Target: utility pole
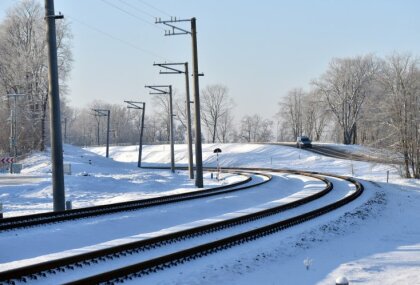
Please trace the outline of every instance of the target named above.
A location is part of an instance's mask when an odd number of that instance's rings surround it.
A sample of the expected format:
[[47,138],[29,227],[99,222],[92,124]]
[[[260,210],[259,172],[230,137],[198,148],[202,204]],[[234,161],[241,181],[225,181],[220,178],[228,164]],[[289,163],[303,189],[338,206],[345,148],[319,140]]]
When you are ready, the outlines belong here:
[[174,173],[175,171],[175,166],[174,145],[174,137],[173,114],[172,93],[172,85],[161,85],[147,86],[146,84],[145,88],[148,88],[154,91],[149,92],[149,94],[154,95],[169,95],[170,103],[169,109],[170,115],[169,113],[170,119],[170,133],[171,165],[171,172]]
[[109,142],[110,124],[110,110],[104,109],[93,109],[91,110],[95,112],[93,115],[98,118],[98,134],[97,132],[98,140],[98,147],[100,142],[99,139],[99,131],[100,117],[107,117],[107,129],[106,148],[106,158],[110,157],[109,156]]
[[[191,100],[190,102],[189,81],[188,62],[183,63],[154,63],[154,66],[159,66],[169,71],[160,71],[160,74],[185,74],[186,94],[186,101],[187,123],[187,141],[188,145],[189,175],[190,179],[194,179],[193,157],[192,142],[191,118],[191,113],[190,106]],[[181,70],[173,67],[174,66],[178,66],[183,65],[185,70]]]
[[48,61],[49,101],[50,119],[51,141],[52,171],[52,177],[53,199],[54,211],[65,211],[65,192],[63,166],[63,154],[60,109],[59,87],[57,55],[56,30],[55,19],[63,19],[63,15],[55,15],[54,6],[54,0],[45,0],[45,18],[47,25],[48,53]]
[[95,117],[97,121],[97,145],[99,148],[100,142],[100,116],[98,116],[95,114],[92,115],[95,116]]
[[10,139],[9,137],[10,143],[10,156],[16,158],[17,154],[17,98],[20,96],[25,96],[25,94],[18,94],[14,93],[16,94],[7,94],[8,99],[13,98],[13,108],[11,108],[10,112],[10,123],[11,127],[10,132]]
[[[199,95],[199,79],[198,77],[204,75],[198,73],[198,62],[197,41],[196,18],[186,19],[182,19],[172,18],[166,21],[162,21],[160,18],[155,21],[156,24],[163,24],[171,28],[165,31],[165,36],[181,35],[190,34],[192,37],[192,48],[194,88],[195,121],[195,142],[196,146],[195,150],[196,154],[196,178],[195,185],[200,188],[203,187],[203,176],[202,153],[201,130],[200,100]],[[190,22],[191,26],[191,30],[189,31],[174,25],[179,22]]]
[[[138,166],[140,169],[141,165],[142,155],[142,151],[143,141],[142,143],[143,137],[144,124],[145,110],[145,105],[147,105],[143,102],[127,101],[123,101],[130,105],[127,106],[127,108],[142,110],[142,115],[140,131],[139,147],[138,160]],[[142,107],[139,106],[139,104],[142,104]]]

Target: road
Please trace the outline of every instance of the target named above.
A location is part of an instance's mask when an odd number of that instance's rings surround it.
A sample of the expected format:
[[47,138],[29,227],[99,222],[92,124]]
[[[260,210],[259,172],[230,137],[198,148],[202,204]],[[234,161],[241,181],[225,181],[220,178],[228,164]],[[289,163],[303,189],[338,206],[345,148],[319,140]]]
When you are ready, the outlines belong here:
[[[384,159],[382,158],[374,157],[366,155],[356,154],[338,149],[332,146],[320,144],[312,144],[312,148],[305,148],[305,150],[313,152],[322,155],[335,158],[350,160],[360,161],[364,161],[380,163],[397,163],[399,162]],[[296,143],[283,142],[279,143],[272,143],[279,145],[292,147],[296,147]]]
[[0,175],[0,186],[9,186],[16,185],[29,184],[42,182],[47,180],[50,178],[42,177],[30,176],[4,175]]

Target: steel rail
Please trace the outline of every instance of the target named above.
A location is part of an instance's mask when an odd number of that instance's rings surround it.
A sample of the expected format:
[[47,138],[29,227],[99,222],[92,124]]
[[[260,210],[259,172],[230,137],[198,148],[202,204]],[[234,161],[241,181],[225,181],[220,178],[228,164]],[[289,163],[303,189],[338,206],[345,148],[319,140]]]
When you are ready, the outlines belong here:
[[143,208],[173,203],[207,197],[214,195],[219,195],[235,191],[244,190],[267,182],[271,180],[272,176],[264,176],[268,179],[255,184],[250,185],[240,186],[252,182],[251,174],[256,175],[264,175],[259,173],[249,173],[232,171],[230,172],[248,177],[247,179],[226,185],[206,189],[202,190],[170,195],[165,195],[157,197],[145,199],[103,205],[87,207],[57,212],[49,212],[6,218],[0,219],[0,231],[16,229],[20,228],[53,223],[79,219],[108,214],[127,211],[137,210]]
[[139,278],[141,276],[183,263],[192,259],[198,258],[247,242],[263,237],[302,223],[332,211],[356,199],[363,193],[364,187],[357,181],[351,178],[335,175],[328,174],[328,176],[334,177],[346,180],[350,182],[356,186],[356,191],[349,195],[337,201],[306,213],[261,227],[207,243],[162,256],[145,261],[85,278],[73,281],[65,284],[96,284],[103,283],[112,284],[116,282],[122,282],[127,279]]
[[[124,253],[129,254],[142,251],[146,249],[158,247],[167,244],[205,234],[211,232],[224,229],[256,220],[275,214],[288,209],[294,208],[314,200],[323,196],[330,192],[333,187],[332,183],[325,178],[309,173],[304,173],[304,175],[316,178],[324,182],[326,186],[323,190],[311,195],[289,203],[252,213],[246,215],[201,226],[142,240],[90,252],[49,261],[1,272],[0,273],[0,280],[22,279],[29,280],[37,276],[43,276],[47,273],[57,269],[62,270],[78,267],[85,263],[95,263],[108,257],[116,257]],[[275,170],[275,172],[282,172],[302,175],[302,173],[297,171],[283,171]]]

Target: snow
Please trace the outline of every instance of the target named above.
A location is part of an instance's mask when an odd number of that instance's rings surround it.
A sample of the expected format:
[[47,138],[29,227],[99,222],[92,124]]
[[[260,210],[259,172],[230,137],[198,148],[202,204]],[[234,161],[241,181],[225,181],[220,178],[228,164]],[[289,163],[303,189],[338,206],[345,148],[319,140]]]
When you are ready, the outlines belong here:
[[[420,184],[419,180],[399,178],[398,166],[336,159],[293,148],[273,145],[243,144],[203,144],[203,166],[216,166],[216,158],[212,150],[218,147],[224,151],[218,156],[221,167],[257,167],[306,170],[354,176],[362,182],[366,190],[360,198],[346,206],[316,219],[289,229],[219,253],[136,280],[134,284],[333,284],[338,277],[345,276],[351,284],[420,284],[420,229],[419,222]],[[276,174],[272,182],[255,189],[210,197],[203,200],[187,202],[96,218],[0,233],[0,271],[17,266],[120,243],[210,222],[259,210],[297,197],[319,188],[316,181],[296,175]],[[64,160],[72,165],[72,175],[65,175],[67,200],[72,200],[74,207],[104,204],[196,190],[186,171],[177,171],[174,175],[167,170],[137,169],[137,146],[110,147],[110,159],[104,158],[105,148],[82,149],[65,145]],[[5,217],[52,210],[51,177],[48,153],[37,153],[23,161],[24,167],[21,175],[0,175],[0,202],[4,204]],[[143,166],[169,166],[169,145],[154,145],[143,147]],[[210,178],[210,174],[206,172],[204,184],[208,187],[243,180],[244,176],[224,174],[221,182]],[[338,190],[325,197],[324,201],[346,195],[351,191],[350,186],[332,179]],[[177,166],[187,166],[186,145],[175,145]],[[318,200],[301,208],[280,215],[286,217],[317,206],[323,202]],[[345,149],[351,152],[371,154],[371,150],[359,146]],[[390,183],[385,183],[388,170]]]

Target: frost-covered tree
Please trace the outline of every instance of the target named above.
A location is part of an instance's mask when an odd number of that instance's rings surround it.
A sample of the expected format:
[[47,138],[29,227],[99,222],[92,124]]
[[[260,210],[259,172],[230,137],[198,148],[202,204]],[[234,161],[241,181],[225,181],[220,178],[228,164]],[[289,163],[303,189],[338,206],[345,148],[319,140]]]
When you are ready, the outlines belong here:
[[361,110],[366,98],[371,90],[372,82],[374,81],[376,72],[378,68],[377,60],[371,55],[359,56],[352,58],[335,58],[330,62],[328,70],[317,80],[313,81],[314,85],[323,96],[328,104],[330,110],[336,119],[342,130],[344,144],[351,144],[356,142],[357,124],[360,119]]
[[220,131],[221,122],[224,118],[226,119],[227,113],[231,112],[234,106],[233,100],[229,97],[228,92],[228,87],[221,85],[217,84],[215,85],[208,85],[205,89],[201,91],[201,118],[208,133],[210,138],[210,142],[215,143],[216,139],[220,138]]
[[[43,10],[39,2],[35,0],[23,0],[7,11],[4,21],[0,25],[0,93],[4,95],[14,93],[22,93],[26,96],[19,100],[17,109],[20,113],[18,135],[20,151],[24,149],[35,149],[44,150],[47,132],[46,127],[48,104],[47,44],[46,29]],[[62,94],[66,91],[65,84],[71,67],[72,57],[70,46],[71,35],[69,26],[65,20],[59,20],[57,24],[57,40],[59,77]],[[9,110],[12,104],[10,97],[7,106]],[[1,121],[1,128],[5,128],[5,121]]]
[[328,117],[328,113],[325,102],[321,98],[320,93],[315,90],[308,93],[299,88],[297,88],[290,91],[279,103],[280,110],[277,114],[279,131],[278,129],[278,134],[281,133],[283,138],[289,140],[294,140],[301,135],[306,135],[318,141],[322,136]]
[[260,115],[256,114],[252,116],[247,115],[242,118],[240,125],[239,138],[240,136],[241,141],[250,142],[267,142],[271,140],[273,136],[272,128],[273,124],[272,120],[263,119]]
[[217,134],[218,141],[225,143],[232,141],[235,134],[235,128],[233,123],[234,119],[232,113],[233,112],[227,112],[220,118],[219,123],[219,130]]
[[322,95],[315,90],[313,90],[305,95],[303,99],[303,133],[307,135],[311,138],[316,141],[320,140],[324,132],[326,126],[330,117],[330,113],[327,109],[327,104],[322,99]]
[[297,139],[295,138],[303,134],[304,114],[303,105],[303,101],[306,94],[301,88],[297,88],[290,91],[283,99],[279,104],[280,106],[280,112],[279,110],[278,115],[282,120],[286,121],[291,131],[292,139]]
[[379,105],[385,123],[388,127],[389,132],[385,135],[394,138],[391,146],[403,155],[405,177],[411,177],[420,178],[420,71],[418,67],[419,60],[411,55],[393,54],[385,59],[382,63],[380,71],[378,75],[378,79],[383,89],[382,105]]

